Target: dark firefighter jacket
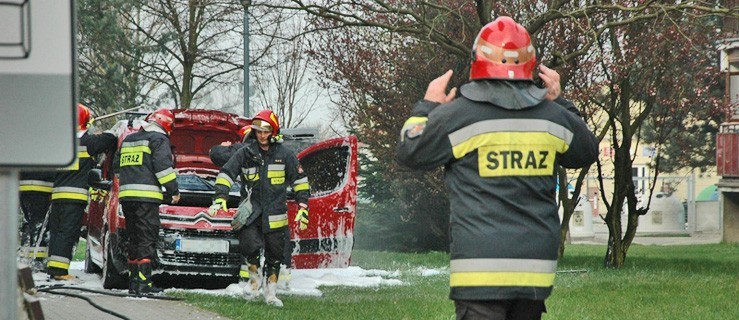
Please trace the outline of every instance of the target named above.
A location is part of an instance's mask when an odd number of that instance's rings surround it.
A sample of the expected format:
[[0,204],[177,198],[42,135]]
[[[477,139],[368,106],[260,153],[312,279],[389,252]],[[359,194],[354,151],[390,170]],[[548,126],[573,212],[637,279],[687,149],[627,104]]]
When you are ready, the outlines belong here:
[[245,145],[242,143],[234,143],[228,146],[216,145],[210,148],[209,154],[210,158],[214,165],[221,167],[226,163],[235,152]]
[[173,167],[173,161],[169,138],[163,130],[154,124],[148,123],[140,130],[125,137],[118,152],[113,160],[114,170],[119,173],[119,196],[120,202],[148,202],[161,204],[165,198],[161,187],[166,188],[166,195],[171,196],[179,194],[178,184],[176,178],[176,173]]
[[569,168],[583,168],[594,162],[598,155],[598,141],[581,118],[558,104],[543,99],[545,91],[526,81],[472,81],[460,88],[461,96],[447,104],[442,105],[424,100],[416,104],[411,116],[404,124],[396,151],[397,160],[410,168],[428,170],[441,166],[445,169],[445,184],[450,194],[450,298],[456,300],[527,299],[544,300],[550,295],[555,277],[559,240],[559,221],[555,199],[556,169],[559,165]]
[[56,173],[52,171],[23,171],[20,173],[19,184],[19,192],[23,193],[30,192],[45,193],[43,194],[49,195],[52,193],[53,185],[55,179]]
[[61,171],[57,173],[53,186],[52,197],[52,201],[57,202],[73,202],[88,203],[89,187],[87,181],[89,172],[95,165],[95,160],[93,157],[106,152],[111,151],[116,147],[117,138],[114,134],[107,132],[99,134],[91,134],[84,132],[78,140],[79,142],[77,158],[73,164]]
[[291,187],[295,194],[296,202],[307,205],[310,192],[308,178],[299,166],[297,158],[289,149],[278,143],[271,144],[269,149],[265,152],[260,149],[256,140],[247,140],[244,147],[240,148],[228,161],[222,168],[217,176],[215,188],[215,197],[226,198],[235,180],[241,175],[241,199],[246,199],[249,190],[251,190],[251,200],[254,212],[246,222],[247,226],[260,218],[264,231],[283,229],[288,226],[287,211],[287,188]]

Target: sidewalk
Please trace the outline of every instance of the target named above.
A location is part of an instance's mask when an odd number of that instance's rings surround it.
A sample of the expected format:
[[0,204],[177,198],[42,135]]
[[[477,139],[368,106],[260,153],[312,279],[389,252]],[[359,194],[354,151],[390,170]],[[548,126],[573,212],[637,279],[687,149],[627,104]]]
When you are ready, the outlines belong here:
[[[202,310],[196,307],[177,300],[165,300],[140,297],[120,297],[71,289],[67,290],[56,289],[55,291],[83,296],[103,308],[123,316],[128,319],[137,320],[141,319],[152,320],[187,320],[194,319],[198,320],[227,319],[209,311]],[[79,298],[46,292],[37,292],[35,296],[40,302],[43,313],[44,319],[59,320],[71,320],[94,319],[99,320],[118,319],[122,318],[95,308],[87,301]],[[33,274],[34,283],[36,288],[42,288],[61,285],[118,293],[127,293],[127,290],[106,290],[102,288],[102,283],[98,274],[88,274],[81,270],[83,263],[78,261],[73,261],[69,272],[78,278],[73,282],[68,284],[62,282],[49,280],[45,274],[37,272]]]
[[[711,244],[716,244],[721,242],[722,237],[720,233],[712,233],[702,234],[686,235],[679,234],[673,235],[661,235],[657,236],[653,235],[637,235],[634,239],[633,243],[643,245],[688,245]],[[595,235],[591,237],[574,237],[571,239],[571,243],[576,244],[586,244],[607,245],[608,235],[607,233],[595,233]]]
[[[71,290],[66,290],[66,292],[82,295],[92,300],[95,304],[131,319],[181,320],[198,319],[198,320],[227,319],[210,312],[204,311],[180,301],[159,300],[144,298],[117,297]],[[94,307],[84,300],[77,298],[43,292],[39,292],[36,296],[40,300],[45,319],[62,320],[80,320],[84,319],[109,320],[122,319],[116,316],[104,312]]]

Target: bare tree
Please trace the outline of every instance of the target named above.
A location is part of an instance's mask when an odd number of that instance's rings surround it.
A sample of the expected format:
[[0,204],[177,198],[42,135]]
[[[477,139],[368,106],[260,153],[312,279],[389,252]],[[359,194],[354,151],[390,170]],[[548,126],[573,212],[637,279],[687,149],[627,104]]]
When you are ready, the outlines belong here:
[[171,0],[138,1],[139,5],[132,10],[123,10],[119,12],[132,30],[148,48],[143,67],[138,70],[140,75],[153,81],[166,88],[165,92],[160,92],[160,102],[173,101],[174,106],[182,108],[190,108],[194,101],[207,95],[220,86],[235,83],[243,64],[237,64],[244,52],[240,50],[241,42],[241,20],[243,16],[243,7],[231,1],[221,0],[190,0],[186,2]]
[[314,79],[315,75],[310,65],[308,54],[309,48],[307,36],[296,36],[306,25],[303,14],[292,13],[274,20],[274,33],[272,34],[274,41],[268,53],[264,55],[260,62],[260,66],[253,72],[255,76],[254,85],[258,102],[256,108],[270,109],[274,111],[282,123],[282,127],[297,127],[302,125],[309,114],[315,110],[318,102],[322,97],[324,91]]

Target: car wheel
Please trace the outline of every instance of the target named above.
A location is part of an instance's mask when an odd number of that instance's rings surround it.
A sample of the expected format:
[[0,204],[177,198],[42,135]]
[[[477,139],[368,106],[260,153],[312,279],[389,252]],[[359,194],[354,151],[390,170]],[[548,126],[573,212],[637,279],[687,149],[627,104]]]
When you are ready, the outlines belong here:
[[116,245],[112,239],[110,232],[106,231],[104,239],[103,261],[102,276],[103,287],[106,289],[124,289],[128,287],[128,277],[123,275],[116,267],[114,262],[115,256],[113,253],[114,248]]
[[91,259],[91,253],[90,242],[91,244],[89,233],[87,236],[87,244],[85,252],[84,268],[84,272],[87,273],[97,273],[101,272],[101,268]]

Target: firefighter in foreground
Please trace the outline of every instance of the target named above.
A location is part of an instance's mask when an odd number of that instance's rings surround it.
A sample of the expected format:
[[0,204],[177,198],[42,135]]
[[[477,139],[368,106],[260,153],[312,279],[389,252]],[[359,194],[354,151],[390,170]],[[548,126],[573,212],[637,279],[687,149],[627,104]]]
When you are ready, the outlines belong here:
[[558,104],[546,99],[548,90],[535,86],[532,73],[536,64],[535,53],[527,30],[508,17],[500,17],[482,28],[474,43],[470,82],[460,86],[460,97],[454,99],[455,90],[445,93],[452,71],[430,82],[423,100],[417,103],[402,129],[396,152],[397,161],[411,168],[427,170],[443,166],[450,203],[450,288],[450,297],[455,303],[457,319],[539,319],[546,310],[544,302],[553,289],[560,235],[555,192],[557,167],[584,168],[594,162],[598,155],[598,141],[581,118]]
[[51,171],[23,171],[20,173],[19,186],[19,201],[23,216],[24,222],[21,228],[21,253],[22,257],[32,259],[32,264],[34,269],[44,269],[43,260],[47,258],[48,254],[48,225],[44,226],[44,221],[49,211],[54,180],[55,176],[55,172]]
[[151,279],[156,252],[156,245],[160,225],[159,214],[159,206],[165,199],[162,187],[166,188],[166,195],[171,197],[171,203],[176,205],[180,197],[169,139],[174,123],[174,116],[169,109],[159,109],[145,117],[147,122],[140,130],[125,137],[113,161],[115,171],[119,173],[120,192],[119,197],[126,223],[126,228],[129,236],[128,257],[130,283],[128,293],[140,295],[159,293],[162,289],[154,286]]
[[[254,140],[255,136],[251,132],[252,130],[250,124],[239,129],[238,134],[242,142],[233,143],[230,141],[226,141],[212,147],[209,151],[209,155],[212,162],[219,167],[221,167],[241,148],[246,145],[248,139]],[[290,232],[289,231],[285,233],[285,242],[283,262],[283,266],[281,268],[280,280],[279,284],[282,284],[281,288],[286,288],[291,276],[291,263],[293,247],[290,236]],[[240,275],[241,281],[247,283],[249,282],[249,274],[247,270],[241,270]],[[282,143],[281,135],[277,135],[279,136],[275,139],[275,143]]]
[[287,195],[287,187],[291,185],[300,208],[295,219],[300,225],[300,230],[306,230],[308,223],[308,211],[309,185],[307,177],[300,167],[295,154],[287,148],[278,143],[280,127],[276,116],[271,110],[263,110],[254,117],[251,126],[255,139],[247,139],[244,146],[237,151],[220,170],[216,180],[214,201],[208,212],[213,216],[220,210],[225,210],[228,193],[235,180],[240,176],[242,181],[241,188],[242,206],[244,201],[251,201],[251,214],[246,216],[240,214],[241,209],[234,218],[234,229],[239,230],[240,250],[246,261],[241,270],[242,274],[247,272],[249,280],[245,293],[248,300],[258,298],[261,281],[259,269],[260,249],[264,248],[265,260],[262,273],[266,278],[264,289],[264,299],[267,304],[280,307],[284,304],[276,297],[277,283],[284,257],[285,239],[288,233]]
[[55,176],[51,198],[51,209],[48,224],[50,234],[49,245],[49,257],[47,263],[47,272],[54,280],[71,280],[75,277],[68,273],[74,246],[79,240],[83,215],[88,202],[89,188],[87,181],[89,171],[94,167],[95,161],[92,157],[114,150],[118,138],[112,133],[106,132],[99,134],[91,134],[87,132],[91,121],[90,110],[85,106],[78,103],[78,131],[77,136],[79,145],[77,159],[71,166],[60,172]]

